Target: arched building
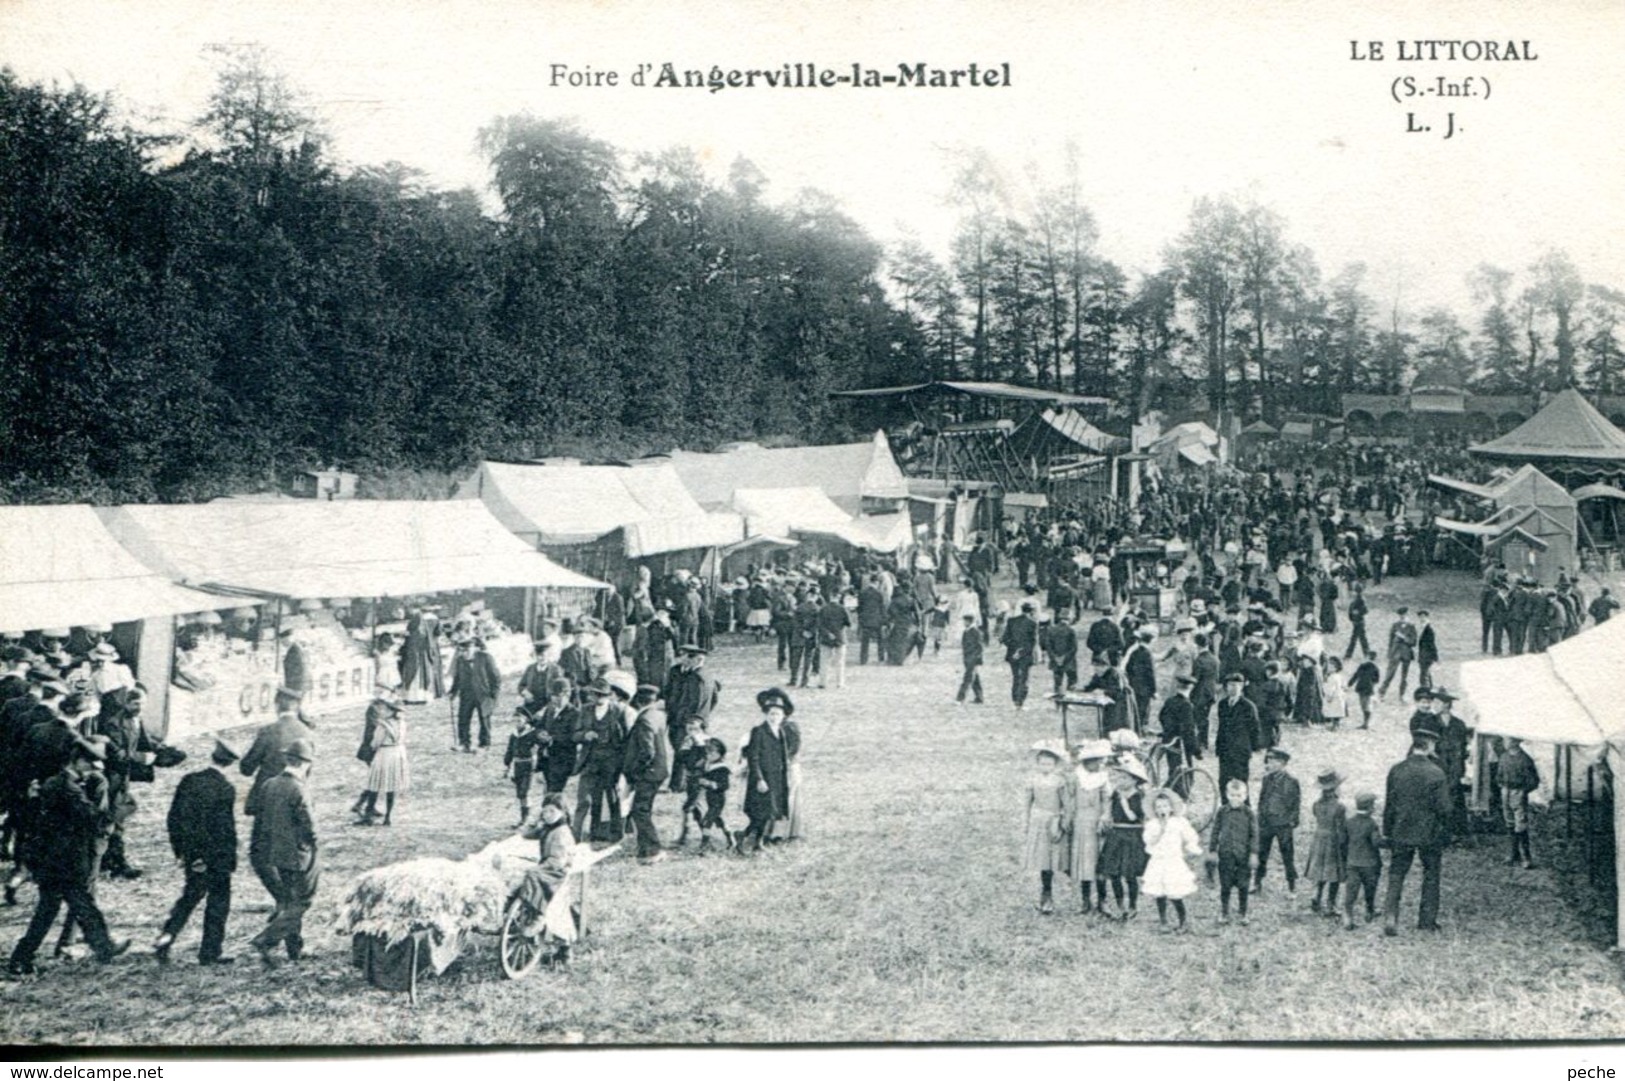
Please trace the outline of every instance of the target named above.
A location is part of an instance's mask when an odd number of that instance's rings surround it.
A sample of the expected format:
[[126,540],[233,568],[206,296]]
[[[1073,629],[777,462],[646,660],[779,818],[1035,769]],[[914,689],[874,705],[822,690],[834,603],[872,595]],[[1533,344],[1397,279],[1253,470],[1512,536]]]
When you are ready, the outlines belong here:
[[[1400,395],[1342,394],[1341,409],[1347,439],[1358,442],[1404,442],[1438,433],[1456,434],[1474,442],[1487,441],[1509,433],[1530,419],[1539,409],[1540,402],[1532,395],[1476,395],[1454,387],[1420,386]],[[1615,424],[1625,428],[1625,397],[1603,397],[1593,399],[1599,410]]]

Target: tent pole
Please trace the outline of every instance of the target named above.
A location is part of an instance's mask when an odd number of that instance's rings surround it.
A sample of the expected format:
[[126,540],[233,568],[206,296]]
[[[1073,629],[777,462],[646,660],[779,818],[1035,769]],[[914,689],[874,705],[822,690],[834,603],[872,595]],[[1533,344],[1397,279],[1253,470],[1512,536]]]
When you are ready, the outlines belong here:
[[1610,765],[1610,796],[1613,809],[1614,843],[1614,862],[1616,882],[1616,949],[1625,948],[1625,844],[1621,844],[1621,838],[1625,836],[1625,800],[1620,800],[1618,789],[1619,766],[1615,760],[1618,750],[1610,743],[1603,759]]

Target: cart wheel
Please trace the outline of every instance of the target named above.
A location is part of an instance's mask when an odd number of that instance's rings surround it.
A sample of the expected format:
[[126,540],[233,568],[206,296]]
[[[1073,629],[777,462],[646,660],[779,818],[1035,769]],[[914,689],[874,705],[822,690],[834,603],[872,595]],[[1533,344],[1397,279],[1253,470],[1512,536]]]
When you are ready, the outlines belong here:
[[534,922],[541,915],[523,898],[515,897],[509,903],[505,912],[500,935],[500,960],[505,975],[510,979],[522,979],[534,969],[545,952],[543,934],[529,935],[523,932],[522,927]]
[[1220,797],[1216,782],[1210,774],[1198,767],[1190,767],[1177,771],[1170,786],[1186,803],[1186,817],[1194,829],[1200,832],[1210,823],[1219,806]]

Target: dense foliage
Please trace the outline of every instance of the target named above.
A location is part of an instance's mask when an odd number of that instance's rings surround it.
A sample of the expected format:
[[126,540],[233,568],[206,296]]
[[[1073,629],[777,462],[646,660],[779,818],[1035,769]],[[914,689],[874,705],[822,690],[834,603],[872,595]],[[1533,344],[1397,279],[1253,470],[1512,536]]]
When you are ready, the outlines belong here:
[[1325,282],[1271,210],[1222,199],[1200,201],[1161,269],[1136,281],[1094,252],[1098,225],[1079,199],[1075,154],[1062,184],[1014,194],[987,157],[967,156],[954,187],[962,221],[946,265],[917,242],[887,252],[818,192],[770,203],[765,176],[742,160],[719,185],[686,150],[632,159],[570,124],[520,115],[496,119],[480,134],[501,210],[493,214],[476,192],[433,190],[402,165],[338,169],[298,99],[253,48],[228,50],[208,113],[187,133],[157,137],[121,125],[110,102],[85,90],[31,86],[0,70],[0,426],[1,496],[14,500],[192,499],[279,484],[294,469],[336,462],[377,477],[459,469],[475,458],[567,453],[617,455],[767,436],[813,441],[844,437],[872,418],[826,397],[831,389],[941,377],[1004,379],[1114,395],[1131,411],[1196,396],[1248,413],[1329,408],[1339,390],[1390,390],[1419,379],[1501,391],[1571,382],[1618,392],[1625,294],[1584,283],[1564,254],[1553,251],[1522,276],[1483,266],[1472,277],[1483,307],[1471,329],[1442,309],[1410,321],[1385,317],[1363,292],[1358,265]]

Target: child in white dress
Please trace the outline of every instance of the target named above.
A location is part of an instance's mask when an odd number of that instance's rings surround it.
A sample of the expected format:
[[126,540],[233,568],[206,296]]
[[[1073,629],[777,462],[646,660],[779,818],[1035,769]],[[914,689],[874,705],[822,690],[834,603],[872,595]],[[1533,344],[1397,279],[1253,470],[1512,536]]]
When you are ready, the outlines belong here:
[[1197,833],[1184,816],[1182,803],[1174,793],[1159,789],[1150,800],[1152,815],[1144,827],[1144,842],[1148,860],[1143,878],[1142,892],[1155,899],[1159,917],[1159,933],[1168,933],[1167,908],[1171,901],[1178,922],[1174,932],[1182,934],[1188,931],[1185,898],[1197,892],[1197,880],[1187,861],[1187,857],[1201,857],[1203,849]]

